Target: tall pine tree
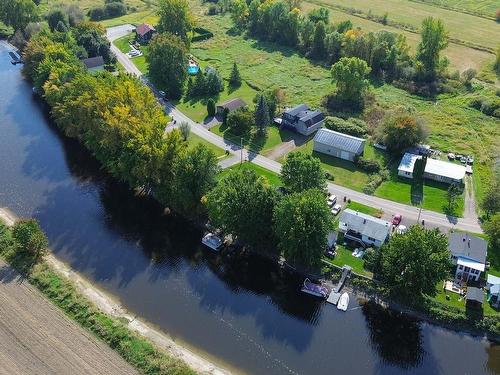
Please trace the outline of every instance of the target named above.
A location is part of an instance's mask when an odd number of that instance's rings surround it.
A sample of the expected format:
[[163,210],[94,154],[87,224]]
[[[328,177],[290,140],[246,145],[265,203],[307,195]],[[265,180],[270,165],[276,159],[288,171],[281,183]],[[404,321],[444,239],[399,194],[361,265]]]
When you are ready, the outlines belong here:
[[268,105],[266,99],[264,95],[259,95],[259,99],[258,99],[254,114],[255,122],[261,133],[264,133],[266,129],[270,122],[269,110]]
[[229,81],[230,85],[236,87],[240,86],[242,81],[241,78],[237,65],[234,62],[230,77]]

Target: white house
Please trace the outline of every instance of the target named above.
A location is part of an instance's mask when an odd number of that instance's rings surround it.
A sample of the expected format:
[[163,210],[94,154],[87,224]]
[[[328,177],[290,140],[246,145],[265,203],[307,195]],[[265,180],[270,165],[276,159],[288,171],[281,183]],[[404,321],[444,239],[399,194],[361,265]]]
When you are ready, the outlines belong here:
[[487,251],[487,243],[484,239],[467,234],[465,233],[455,232],[450,234],[448,244],[449,250],[451,254],[451,259],[453,263],[457,265],[455,276],[456,280],[468,282],[469,281],[478,281],[482,272],[484,272],[486,263]]
[[[424,178],[446,183],[462,183],[466,173],[466,169],[464,166],[449,162],[430,158],[427,158],[424,174]],[[416,160],[421,159],[423,156],[409,153],[405,153],[398,167],[398,175],[404,177],[412,179]]]
[[354,161],[356,157],[362,155],[366,140],[349,135],[324,128],[322,128],[316,134],[313,141],[313,149],[314,151],[329,155],[342,159],[350,161]]
[[307,136],[312,134],[322,127],[324,123],[325,117],[321,111],[317,110],[311,110],[306,104],[301,104],[293,108],[287,110],[283,113],[282,118],[281,125],[290,128],[303,135]]
[[345,238],[356,241],[368,246],[380,247],[390,237],[391,224],[388,222],[360,212],[349,209],[345,209],[342,213],[339,222],[339,231],[343,233]]

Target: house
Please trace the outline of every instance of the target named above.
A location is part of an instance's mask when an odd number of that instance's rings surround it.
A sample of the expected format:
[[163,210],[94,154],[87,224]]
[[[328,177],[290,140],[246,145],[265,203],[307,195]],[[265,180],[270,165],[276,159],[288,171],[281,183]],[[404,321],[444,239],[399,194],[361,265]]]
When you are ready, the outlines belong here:
[[360,212],[355,211],[351,209],[345,209],[342,214],[339,220],[339,231],[343,233],[345,238],[353,240],[368,246],[380,247],[390,237],[391,224],[388,222]]
[[308,106],[304,104],[301,104],[285,111],[282,116],[282,120],[281,125],[290,128],[303,135],[307,136],[312,134],[322,127],[324,123],[325,117],[321,111],[317,110],[310,110]]
[[[464,166],[445,161],[428,158],[426,162],[424,173],[424,178],[446,183],[450,184],[455,183],[462,184],[466,173],[466,169]],[[422,156],[409,153],[405,153],[398,167],[398,175],[404,177],[412,179],[413,177],[413,173],[416,160],[421,159]]]
[[102,56],[97,56],[95,57],[87,58],[81,60],[84,65],[89,72],[100,71],[104,70],[104,66],[105,64],[104,60]]
[[466,303],[467,307],[479,307],[482,305],[484,298],[484,293],[482,289],[475,287],[467,287],[466,298]]
[[247,105],[242,99],[236,98],[235,99],[231,99],[225,102],[218,104],[217,103],[216,111],[217,109],[217,114],[222,114],[226,108],[230,112],[236,111],[238,109],[246,107]]
[[457,265],[455,275],[455,279],[466,282],[471,281],[478,281],[482,272],[484,272],[485,268],[487,253],[487,243],[484,239],[467,234],[465,233],[455,232],[450,234],[448,243],[449,243],[448,247],[451,254],[451,259],[453,263]]
[[151,25],[144,23],[145,24],[138,25],[136,28],[136,38],[139,43],[148,43],[154,35],[156,32],[155,28]]
[[365,140],[360,138],[338,132],[324,128],[321,128],[316,134],[313,141],[313,149],[314,151],[329,155],[342,159],[350,161],[354,161],[358,157],[363,154],[365,144]]
[[500,304],[500,277],[499,277],[489,274],[487,278],[487,286],[489,294],[488,299],[489,301],[493,306],[498,308]]

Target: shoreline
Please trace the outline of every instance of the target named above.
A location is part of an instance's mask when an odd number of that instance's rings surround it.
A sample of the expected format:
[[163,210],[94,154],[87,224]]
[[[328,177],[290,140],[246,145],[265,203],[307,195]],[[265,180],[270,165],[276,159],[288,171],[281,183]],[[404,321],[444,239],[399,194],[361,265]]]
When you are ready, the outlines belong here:
[[[50,251],[44,258],[47,263],[54,271],[70,281],[74,286],[78,292],[91,301],[98,309],[115,318],[126,320],[126,324],[127,328],[152,342],[155,346],[164,351],[171,356],[184,362],[195,371],[201,374],[220,375],[231,375],[236,373],[220,366],[210,361],[197,353],[192,349],[186,347],[172,339],[168,334],[154,327],[149,323],[131,314],[118,302],[111,296],[94,285],[63,262],[56,258]],[[5,207],[0,207],[0,219],[4,221],[7,226],[11,227],[19,218],[13,213]]]

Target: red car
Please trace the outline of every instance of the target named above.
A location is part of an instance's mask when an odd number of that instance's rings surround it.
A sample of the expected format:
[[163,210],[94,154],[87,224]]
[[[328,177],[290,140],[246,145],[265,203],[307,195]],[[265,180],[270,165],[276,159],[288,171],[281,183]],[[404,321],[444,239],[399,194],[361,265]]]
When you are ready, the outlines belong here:
[[396,226],[400,224],[402,219],[402,215],[401,214],[398,214],[394,215],[394,216],[392,220],[392,224]]

